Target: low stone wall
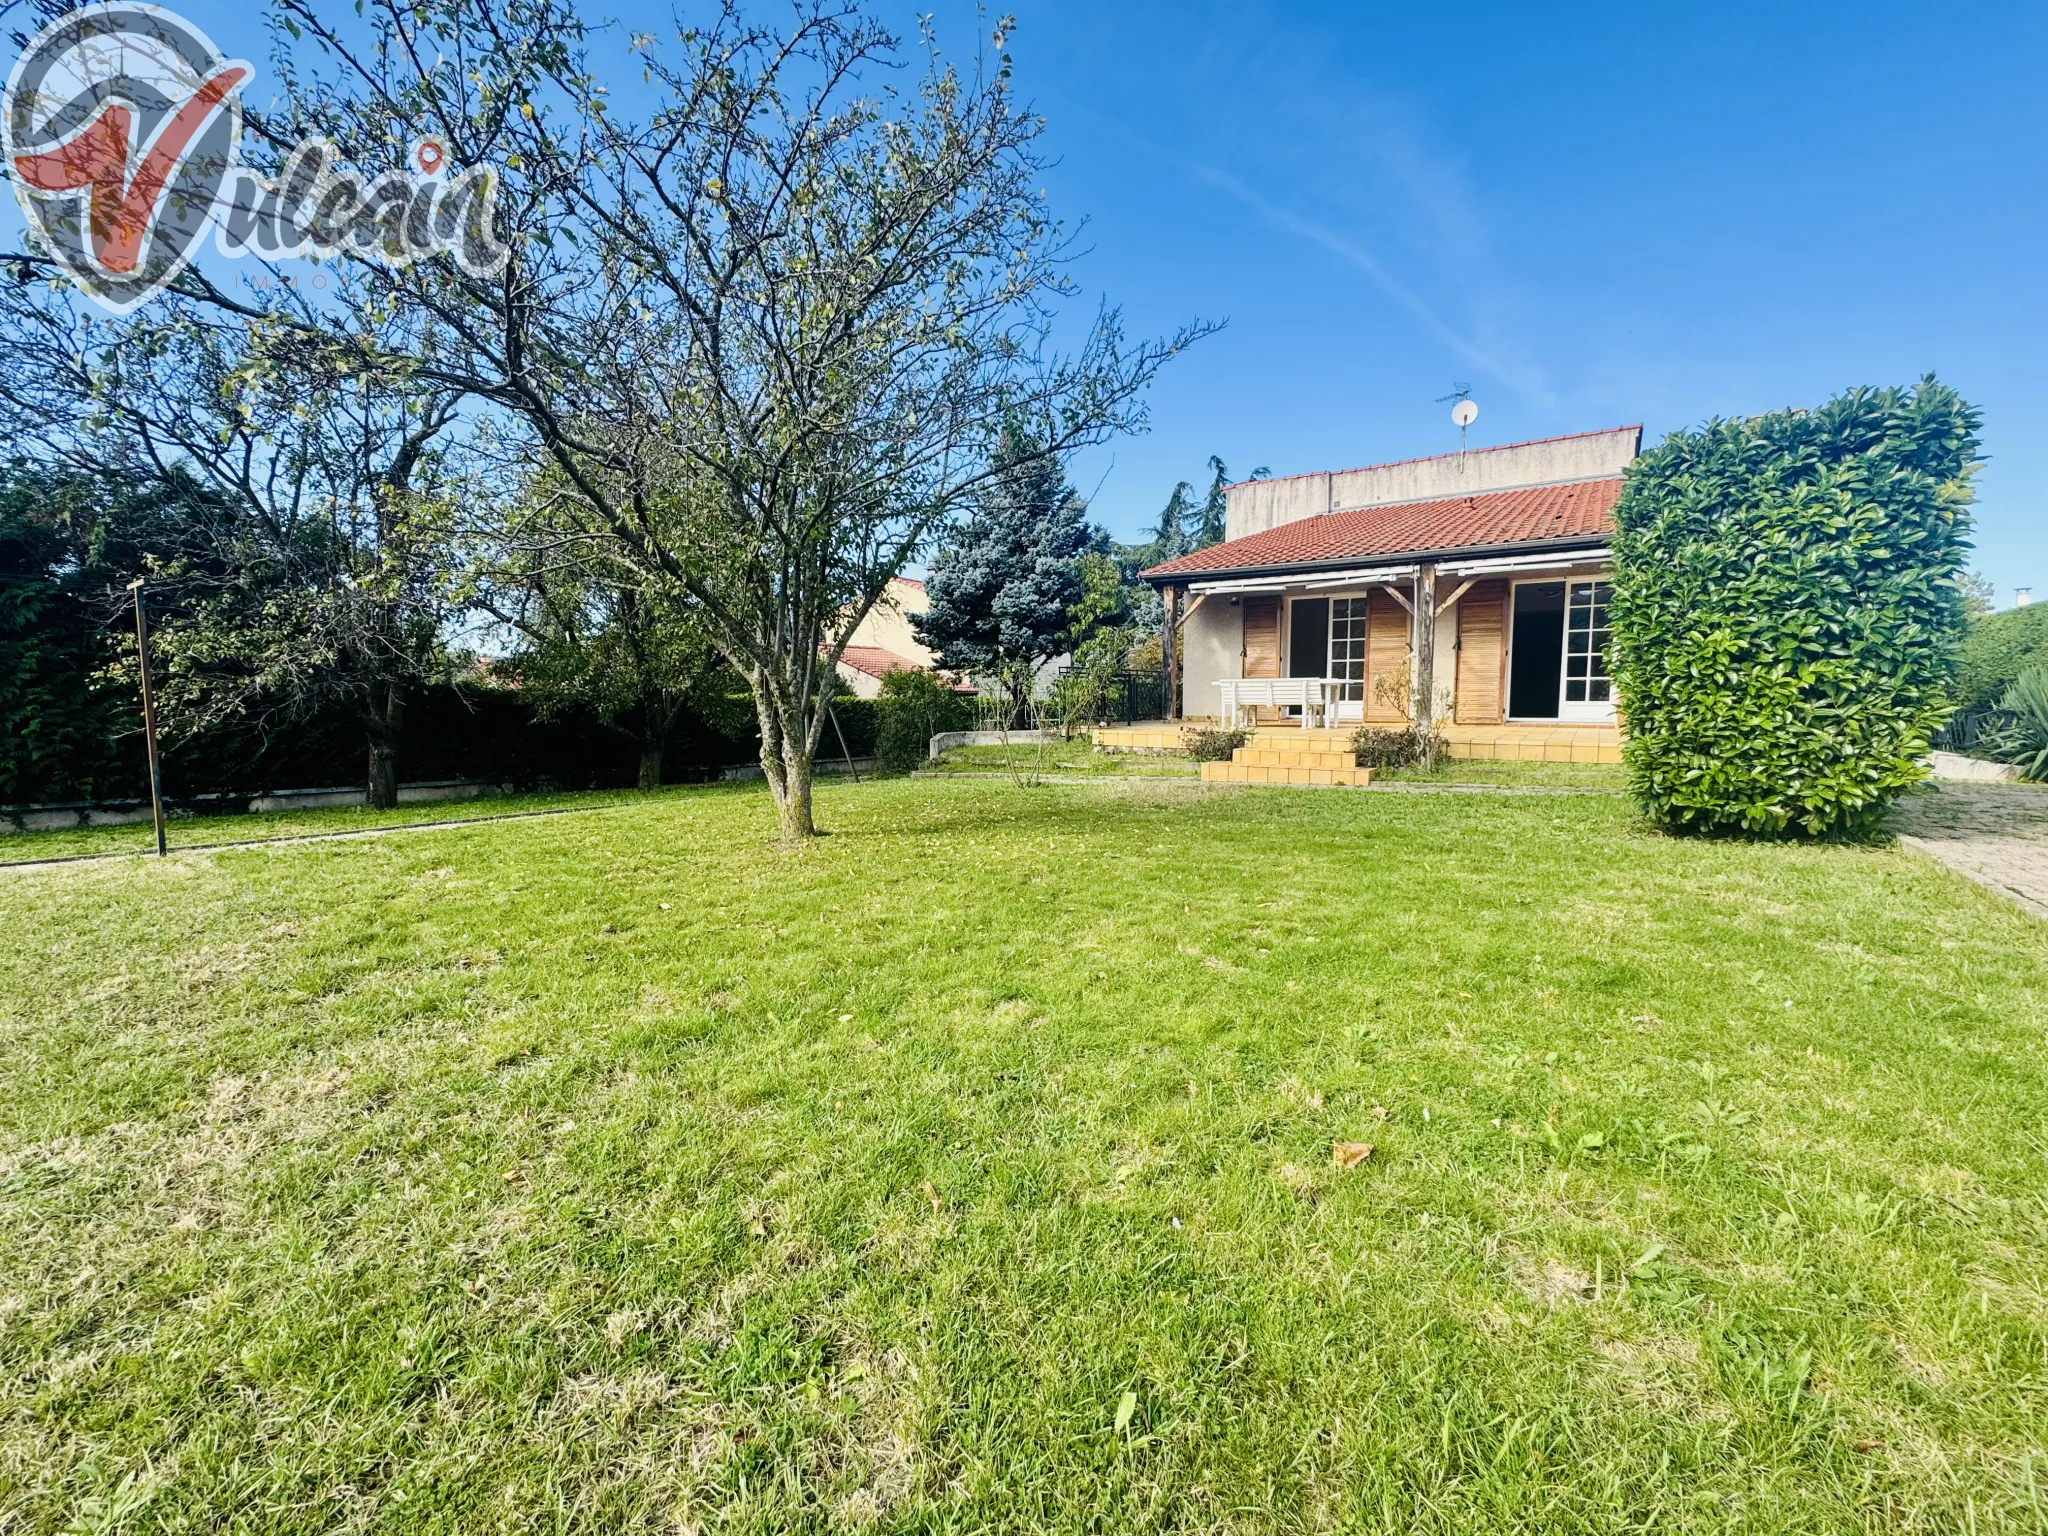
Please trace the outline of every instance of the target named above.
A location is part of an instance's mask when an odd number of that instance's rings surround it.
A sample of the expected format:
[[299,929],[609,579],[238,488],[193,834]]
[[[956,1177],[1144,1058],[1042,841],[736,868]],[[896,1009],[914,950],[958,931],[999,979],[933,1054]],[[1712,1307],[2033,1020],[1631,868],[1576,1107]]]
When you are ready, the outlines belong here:
[[[849,773],[872,774],[877,771],[877,760],[872,757],[853,758],[850,769],[848,760],[842,757],[827,758],[821,756],[814,759],[813,768],[814,777],[845,775]],[[720,776],[721,782],[754,782],[765,781],[765,773],[758,761],[731,766],[724,769]]]
[[1989,782],[2018,781],[2021,777],[2020,769],[2015,765],[1994,762],[1954,753],[1936,751],[1929,754],[1927,761],[1936,779],[1958,782]]
[[[330,787],[166,799],[166,814],[181,817],[271,813],[292,810],[367,806],[367,792],[364,788]],[[38,831],[151,822],[153,811],[147,799],[40,804],[0,807],[0,831]],[[398,799],[401,804],[478,798],[512,793],[512,786],[476,781],[434,781],[399,785]]]
[[1019,744],[1033,744],[1055,737],[1057,733],[1027,729],[1008,731],[961,731],[938,733],[929,740],[929,759],[937,761],[946,751],[961,747],[983,747]]

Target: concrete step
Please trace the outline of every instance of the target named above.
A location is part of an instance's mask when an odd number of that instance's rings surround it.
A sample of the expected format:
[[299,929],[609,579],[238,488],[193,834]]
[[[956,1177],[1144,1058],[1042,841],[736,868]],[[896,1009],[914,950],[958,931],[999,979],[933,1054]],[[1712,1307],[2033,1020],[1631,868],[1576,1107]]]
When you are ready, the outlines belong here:
[[1371,782],[1371,771],[1351,766],[1337,767],[1282,766],[1233,762],[1208,762],[1201,765],[1201,778],[1209,782],[1298,786],[1302,787],[1365,786]]
[[1233,761],[1264,766],[1288,766],[1334,768],[1355,766],[1355,757],[1352,751],[1290,744],[1255,742],[1233,753]]

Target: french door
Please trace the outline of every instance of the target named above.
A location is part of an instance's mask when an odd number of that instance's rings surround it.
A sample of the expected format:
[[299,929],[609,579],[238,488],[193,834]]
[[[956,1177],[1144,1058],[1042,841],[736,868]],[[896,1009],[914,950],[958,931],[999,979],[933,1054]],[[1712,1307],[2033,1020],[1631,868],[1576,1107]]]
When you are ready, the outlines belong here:
[[1367,672],[1368,620],[1368,597],[1361,595],[1356,597],[1338,597],[1330,600],[1329,654],[1325,676],[1329,679],[1333,720],[1362,720]]
[[1609,672],[1611,582],[1577,579],[1566,583],[1565,640],[1559,718],[1568,721],[1603,723],[1615,720],[1612,682]]

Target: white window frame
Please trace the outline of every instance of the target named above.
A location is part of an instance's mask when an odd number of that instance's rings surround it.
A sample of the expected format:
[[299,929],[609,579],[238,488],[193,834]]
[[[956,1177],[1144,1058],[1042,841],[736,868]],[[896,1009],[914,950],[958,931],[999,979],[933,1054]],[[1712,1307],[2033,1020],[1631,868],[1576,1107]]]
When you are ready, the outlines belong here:
[[[1568,698],[1570,680],[1572,591],[1574,585],[1606,585],[1610,588],[1609,608],[1612,602],[1612,577],[1597,575],[1566,577],[1566,602],[1559,691],[1560,722],[1579,724],[1612,724],[1616,718],[1612,674],[1603,670],[1600,675],[1608,683],[1608,698],[1603,701],[1588,700],[1575,703]],[[1588,682],[1592,676],[1589,663]],[[1611,637],[1611,621],[1607,631]]]
[[[1507,723],[1535,725],[1614,724],[1618,718],[1610,686],[1610,699],[1603,704],[1568,705],[1565,698],[1566,673],[1569,663],[1569,634],[1570,590],[1573,583],[1596,581],[1612,585],[1613,577],[1611,566],[1533,573],[1512,578],[1504,627],[1503,718]],[[1566,587],[1566,609],[1561,618],[1561,651],[1557,684],[1558,715],[1554,716],[1515,716],[1506,713],[1506,706],[1513,696],[1514,636],[1517,591],[1522,585],[1560,583]]]
[[[1372,589],[1367,587],[1354,591],[1332,590],[1286,594],[1283,609],[1282,675],[1292,675],[1293,604],[1305,600],[1326,600],[1333,605],[1337,600],[1369,601]],[[1364,675],[1359,681],[1361,693],[1358,700],[1332,699],[1326,705],[1328,721],[1332,723],[1362,723],[1364,718],[1365,692],[1370,683],[1370,623],[1369,609],[1365,636]],[[1326,619],[1326,636],[1321,677],[1332,681],[1330,648],[1334,641],[1334,617]]]

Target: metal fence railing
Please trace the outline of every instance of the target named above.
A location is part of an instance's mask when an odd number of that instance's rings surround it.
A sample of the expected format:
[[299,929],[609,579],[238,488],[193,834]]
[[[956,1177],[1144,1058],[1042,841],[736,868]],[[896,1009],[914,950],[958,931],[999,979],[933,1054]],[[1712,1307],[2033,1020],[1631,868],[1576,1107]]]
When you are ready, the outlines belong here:
[[2010,712],[1994,708],[1981,708],[1958,713],[1931,738],[1930,745],[1935,750],[1972,755],[1986,737],[2013,719]]
[[1075,725],[1102,723],[1128,724],[1165,718],[1165,680],[1156,672],[1121,671],[1114,673],[1087,673],[1065,668],[1053,677],[1039,708],[1046,714],[1057,713]]

